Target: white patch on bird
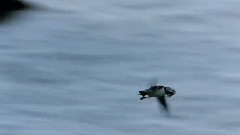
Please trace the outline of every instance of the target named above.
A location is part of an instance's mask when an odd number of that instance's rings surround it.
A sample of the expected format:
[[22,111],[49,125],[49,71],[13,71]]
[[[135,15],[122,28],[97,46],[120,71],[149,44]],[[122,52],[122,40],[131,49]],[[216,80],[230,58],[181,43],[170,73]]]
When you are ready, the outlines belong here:
[[165,95],[165,93],[164,86],[163,88],[154,90],[151,90],[151,89],[147,91],[148,95],[151,97],[160,97]]
[[165,94],[164,86],[162,89],[158,89],[156,92],[156,96],[158,97],[166,95]]

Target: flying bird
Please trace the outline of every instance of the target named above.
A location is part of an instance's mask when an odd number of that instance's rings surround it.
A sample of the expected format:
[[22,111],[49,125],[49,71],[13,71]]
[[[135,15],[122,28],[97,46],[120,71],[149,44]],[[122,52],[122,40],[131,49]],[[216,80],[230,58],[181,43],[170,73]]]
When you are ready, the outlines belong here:
[[[142,91],[139,91],[139,95],[141,95],[143,96],[139,99],[142,100],[146,98],[155,97],[157,97],[159,103],[163,106],[165,111],[168,111],[168,105],[167,105],[165,97],[169,97],[173,96],[176,92],[175,90],[169,87],[161,86],[151,86],[150,88]],[[149,97],[144,97],[147,95]]]

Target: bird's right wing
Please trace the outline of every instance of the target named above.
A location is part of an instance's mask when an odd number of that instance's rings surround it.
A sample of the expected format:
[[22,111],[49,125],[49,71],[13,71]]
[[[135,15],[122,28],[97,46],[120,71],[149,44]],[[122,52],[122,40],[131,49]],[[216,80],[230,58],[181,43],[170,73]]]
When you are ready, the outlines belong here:
[[158,100],[159,102],[163,107],[165,111],[168,111],[168,106],[166,102],[165,96],[160,96],[162,97],[158,97]]

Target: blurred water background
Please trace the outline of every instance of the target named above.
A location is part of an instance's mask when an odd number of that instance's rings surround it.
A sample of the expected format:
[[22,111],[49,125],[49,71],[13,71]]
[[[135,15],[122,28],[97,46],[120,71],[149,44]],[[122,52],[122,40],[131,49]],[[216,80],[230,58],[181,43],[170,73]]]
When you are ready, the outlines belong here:
[[[158,135],[235,135],[240,133],[240,93],[239,89],[240,81],[240,1],[236,0],[140,0],[103,0],[99,1],[79,0],[27,0],[40,8],[16,12],[16,16],[8,21],[0,24],[0,127],[0,135]],[[158,79],[158,84],[169,86],[175,89],[178,93],[168,100],[172,117],[166,117],[159,108],[154,98],[140,101],[137,92],[147,88],[153,78]]]

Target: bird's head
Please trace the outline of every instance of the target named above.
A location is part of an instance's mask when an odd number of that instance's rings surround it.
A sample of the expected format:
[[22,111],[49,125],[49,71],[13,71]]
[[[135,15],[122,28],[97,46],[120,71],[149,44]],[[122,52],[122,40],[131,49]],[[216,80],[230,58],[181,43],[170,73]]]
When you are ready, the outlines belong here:
[[176,92],[175,90],[169,87],[165,87],[165,92],[168,97],[169,97],[173,96]]

